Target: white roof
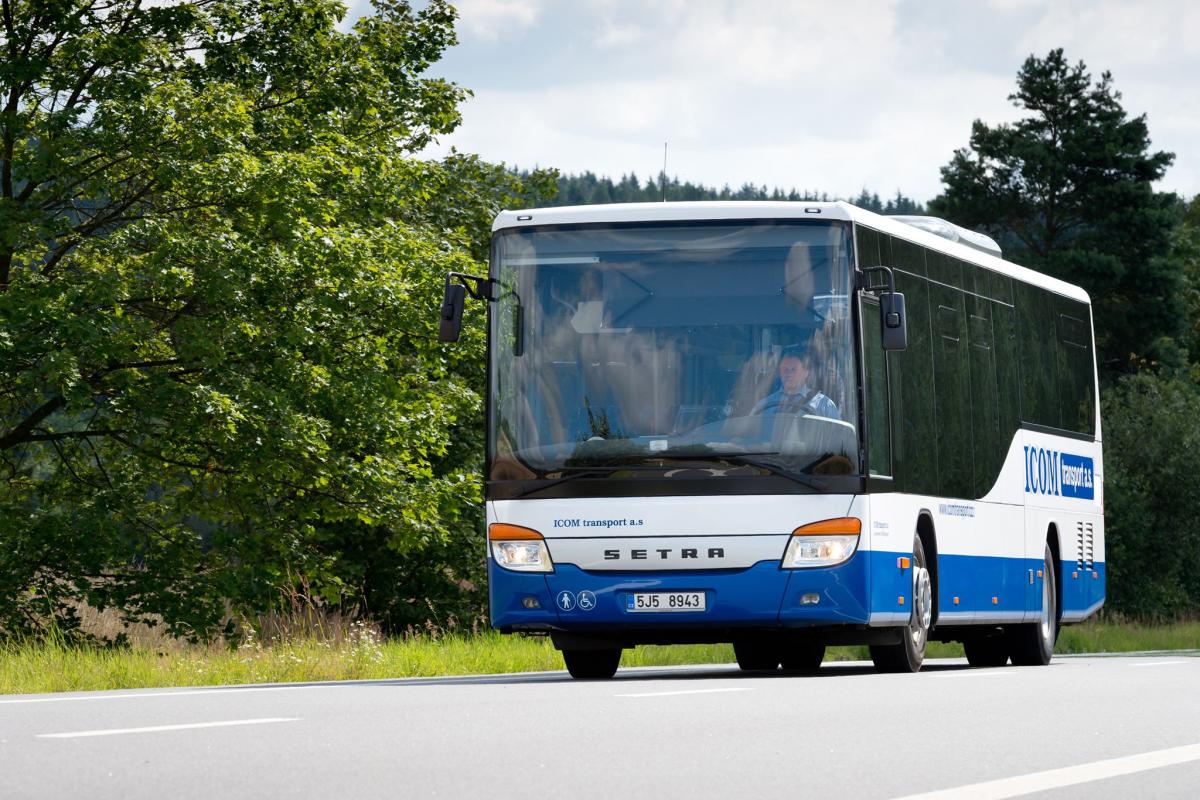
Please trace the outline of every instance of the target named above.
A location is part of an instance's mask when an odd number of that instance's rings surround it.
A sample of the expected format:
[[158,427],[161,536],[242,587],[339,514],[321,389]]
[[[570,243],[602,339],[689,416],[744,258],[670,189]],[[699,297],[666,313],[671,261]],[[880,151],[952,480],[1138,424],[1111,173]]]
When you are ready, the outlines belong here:
[[534,226],[592,223],[794,219],[853,221],[945,254],[982,266],[1020,281],[1041,287],[1081,302],[1090,303],[1088,295],[1082,288],[892,219],[843,202],[771,201],[705,201],[699,202],[637,203],[555,207],[501,212],[493,223],[493,231]]

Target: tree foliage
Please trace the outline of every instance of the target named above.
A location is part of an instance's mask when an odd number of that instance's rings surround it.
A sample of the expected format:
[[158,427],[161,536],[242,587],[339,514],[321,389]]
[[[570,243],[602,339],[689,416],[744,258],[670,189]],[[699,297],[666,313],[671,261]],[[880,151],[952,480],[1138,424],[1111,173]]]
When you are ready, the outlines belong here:
[[946,191],[931,204],[935,213],[998,237],[1010,259],[1085,287],[1094,299],[1098,346],[1104,368],[1110,372],[1129,371],[1137,358],[1155,357],[1171,349],[1162,339],[1180,334],[1182,291],[1180,268],[1168,258],[1177,212],[1175,196],[1154,192],[1151,183],[1161,177],[1174,158],[1169,152],[1152,152],[1145,116],[1129,118],[1107,71],[1095,83],[1083,62],[1071,66],[1059,48],[1043,58],[1029,57],[1017,74],[1017,91],[1008,98],[1027,115],[1012,124],[990,126],[978,120],[973,124],[968,147],[957,151],[942,171]]
[[1108,608],[1143,618],[1164,618],[1192,614],[1200,607],[1200,532],[1193,521],[1200,515],[1200,493],[1195,489],[1200,467],[1200,387],[1187,377],[1167,377],[1148,372],[1125,377],[1104,393],[1106,549],[1109,577]]
[[334,0],[212,0],[152,5],[132,0],[3,0],[0,73],[0,466],[0,635],[73,624],[75,603],[120,607],[133,619],[159,614],[177,634],[206,635],[231,613],[249,614],[275,603],[281,586],[302,582],[318,597],[337,602],[364,598],[376,548],[410,560],[435,554],[413,591],[470,589],[467,573],[477,568],[478,451],[467,432],[478,427],[482,328],[477,319],[453,352],[436,345],[433,308],[446,269],[473,271],[483,250],[480,220],[546,184],[546,175],[531,175],[532,190],[505,170],[456,154],[440,163],[418,162],[411,154],[458,123],[462,89],[425,73],[453,39],[453,8],[438,0],[415,12],[405,0],[383,0],[347,34],[335,28],[345,8]]
[[[666,183],[666,200],[671,201],[702,201],[706,200],[741,201],[827,201],[834,199],[826,191],[785,189],[747,183],[735,190],[727,185],[719,189],[660,175],[642,182],[635,173],[624,174],[619,181],[590,172],[585,173],[560,175],[557,180],[557,190],[550,205],[567,205],[645,202],[661,202],[663,198],[663,184]],[[857,196],[849,200],[855,205],[882,214],[923,214],[923,205],[897,191],[896,196],[885,201],[879,195],[865,189]]]

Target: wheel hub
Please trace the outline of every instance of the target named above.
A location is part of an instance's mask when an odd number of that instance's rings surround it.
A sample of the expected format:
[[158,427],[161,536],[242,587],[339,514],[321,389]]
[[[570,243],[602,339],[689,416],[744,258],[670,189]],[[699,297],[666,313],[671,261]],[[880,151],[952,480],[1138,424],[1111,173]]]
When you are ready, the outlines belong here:
[[932,589],[929,571],[923,567],[914,567],[913,574],[914,621],[919,629],[923,632],[928,631],[932,618]]

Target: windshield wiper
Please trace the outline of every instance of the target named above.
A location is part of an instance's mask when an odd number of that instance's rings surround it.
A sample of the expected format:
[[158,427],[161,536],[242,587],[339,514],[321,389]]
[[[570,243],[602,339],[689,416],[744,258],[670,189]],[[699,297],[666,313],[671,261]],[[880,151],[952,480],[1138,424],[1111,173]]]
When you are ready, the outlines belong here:
[[727,454],[714,457],[735,464],[742,464],[763,469],[774,475],[785,478],[818,491],[823,491],[828,488],[828,484],[820,479],[788,470],[776,464],[761,460],[745,457],[749,455],[780,455],[777,453],[751,453],[747,454]]
[[607,476],[620,471],[651,471],[661,469],[661,467],[631,465],[598,465],[583,467],[564,467],[560,472],[570,469],[577,470],[568,475],[561,475],[539,486],[533,487],[516,495],[514,499],[525,497],[563,483],[587,477]]

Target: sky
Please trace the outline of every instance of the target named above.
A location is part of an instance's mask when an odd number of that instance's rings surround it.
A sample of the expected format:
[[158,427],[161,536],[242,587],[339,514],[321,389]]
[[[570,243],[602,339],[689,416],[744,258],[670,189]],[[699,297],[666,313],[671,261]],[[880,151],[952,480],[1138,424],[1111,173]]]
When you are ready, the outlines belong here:
[[[463,124],[427,153],[434,157],[454,148],[518,168],[555,167],[568,174],[589,171],[616,179],[631,171],[644,180],[662,170],[665,141],[669,176],[711,186],[754,184],[852,197],[865,188],[886,197],[899,192],[924,202],[941,191],[939,168],[967,143],[973,119],[997,125],[1020,117],[1008,98],[1023,60],[1061,46],[1070,62],[1084,61],[1095,78],[1109,70],[1129,116],[1146,115],[1154,149],[1174,152],[1177,158],[1157,188],[1190,197],[1200,192],[1200,4],[1190,0],[845,0],[835,3],[804,0],[457,0],[459,43],[429,70],[474,92],[462,107]],[[348,20],[369,10],[369,0],[354,0]]]

